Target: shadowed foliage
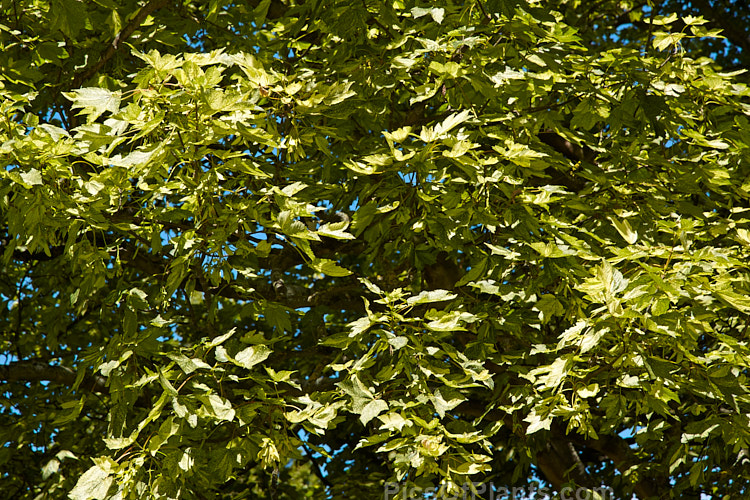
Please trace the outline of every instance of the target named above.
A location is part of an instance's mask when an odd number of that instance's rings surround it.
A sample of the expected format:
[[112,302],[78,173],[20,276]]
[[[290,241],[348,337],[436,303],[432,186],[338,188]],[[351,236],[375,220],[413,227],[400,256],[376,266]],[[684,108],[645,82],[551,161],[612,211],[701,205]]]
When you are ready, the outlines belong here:
[[748,495],[750,426],[748,385],[750,296],[750,101],[747,83],[750,13],[742,1],[486,1],[458,2],[291,0],[236,2],[7,0],[0,11],[0,383],[0,489],[11,498],[133,499],[352,498],[458,497],[475,484],[474,498],[494,498],[493,487],[564,495],[583,487],[594,498],[741,498]]

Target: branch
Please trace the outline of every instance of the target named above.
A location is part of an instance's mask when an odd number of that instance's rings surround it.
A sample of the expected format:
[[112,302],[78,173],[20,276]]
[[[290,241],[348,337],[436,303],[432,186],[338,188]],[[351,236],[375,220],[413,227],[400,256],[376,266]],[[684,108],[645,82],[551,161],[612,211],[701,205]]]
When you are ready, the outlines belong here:
[[[284,2],[271,0],[266,16],[267,19],[277,19],[285,15],[289,8]],[[248,5],[254,9],[258,7],[262,0],[249,0]]]
[[741,23],[737,22],[738,20],[731,12],[721,11],[714,6],[715,2],[713,3],[707,0],[694,0],[690,3],[695,7],[703,14],[723,30],[723,34],[732,43],[739,47],[743,53],[750,51],[750,35]]
[[570,160],[576,162],[581,161],[585,161],[596,165],[596,152],[587,146],[582,146],[572,143],[554,131],[548,130],[539,133],[538,138],[544,143],[551,147]]
[[[75,383],[77,375],[76,371],[68,367],[57,365],[52,365],[39,361],[22,360],[9,363],[4,365],[0,365],[0,381],[11,382],[25,382],[48,381],[63,386],[72,387]],[[109,391],[106,385],[106,378],[96,375],[85,375],[80,386],[88,391],[105,393]]]
[[[598,439],[581,438],[578,436],[569,436],[570,439],[577,444],[593,449],[610,459],[618,470],[623,472],[641,461],[633,459],[633,451],[630,447],[625,439],[615,435],[603,436]],[[660,498],[657,485],[653,480],[646,478],[640,478],[634,485],[635,492],[640,499],[645,500],[651,498]]]
[[542,450],[536,453],[536,464],[553,487],[558,493],[567,484],[572,482],[580,486],[591,487],[595,486],[582,464],[575,449],[569,441],[556,437],[549,440],[546,447]]
[[[579,485],[589,487],[596,486],[582,464],[574,445],[592,449],[612,461],[621,474],[641,461],[634,459],[632,450],[624,439],[618,436],[603,436],[598,439],[590,439],[575,435],[568,435],[557,423],[553,423],[549,433],[549,441],[546,448],[536,453],[536,464],[554,489],[558,491],[567,483],[574,482]],[[528,424],[524,422],[516,422],[510,414],[497,410],[486,411],[486,405],[477,401],[467,401],[458,406],[456,410],[464,415],[478,418],[484,415],[487,420],[503,421],[504,425],[519,437],[525,437]],[[640,500],[659,498],[657,484],[650,478],[640,477],[633,485],[636,494]]]
[[[344,306],[357,311],[364,311],[362,299],[362,286],[355,282],[346,283],[339,280],[337,284],[325,287],[311,288],[296,286],[285,287],[282,281],[281,287],[277,288],[266,280],[260,279],[251,281],[252,292],[244,291],[233,282],[225,283],[217,287],[211,287],[198,280],[195,285],[195,290],[229,299],[240,300],[252,300],[260,298],[292,308],[311,307],[322,305]],[[150,276],[164,276],[170,263],[166,257],[166,246],[157,254],[146,252],[131,245],[106,248],[111,257],[117,257],[131,268]],[[285,271],[306,262],[294,248],[287,246],[272,252],[266,259],[260,259],[263,268]],[[39,252],[15,249],[13,253],[13,259],[24,263],[49,261],[64,256],[64,246],[49,247],[49,255]],[[334,242],[338,249],[329,248],[325,243],[315,250],[322,257],[335,257],[336,253],[342,254],[347,253],[355,255],[363,251],[363,242],[346,243]],[[5,250],[5,242],[0,239],[0,254]]]
[[329,480],[325,476],[322,471],[320,467],[306,443],[303,443],[303,448],[308,459],[312,464],[314,468],[313,469],[315,474],[324,485],[330,488],[332,486]]
[[96,74],[116,53],[119,49],[122,42],[126,41],[141,25],[142,23],[151,13],[167,4],[169,0],[150,0],[131,20],[116,36],[112,42],[100,56],[98,61],[92,66],[85,69],[74,76],[73,81],[72,88],[78,88],[84,82]]

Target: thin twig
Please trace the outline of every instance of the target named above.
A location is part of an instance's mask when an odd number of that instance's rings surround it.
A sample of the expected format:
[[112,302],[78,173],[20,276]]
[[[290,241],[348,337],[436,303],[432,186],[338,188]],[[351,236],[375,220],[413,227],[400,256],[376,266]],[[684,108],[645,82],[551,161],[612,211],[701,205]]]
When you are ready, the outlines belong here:
[[150,0],[138,13],[116,36],[112,42],[100,56],[98,61],[92,66],[85,69],[74,76],[72,88],[77,88],[84,82],[96,74],[116,53],[124,42],[140,27],[142,23],[151,13],[167,4],[169,0]]

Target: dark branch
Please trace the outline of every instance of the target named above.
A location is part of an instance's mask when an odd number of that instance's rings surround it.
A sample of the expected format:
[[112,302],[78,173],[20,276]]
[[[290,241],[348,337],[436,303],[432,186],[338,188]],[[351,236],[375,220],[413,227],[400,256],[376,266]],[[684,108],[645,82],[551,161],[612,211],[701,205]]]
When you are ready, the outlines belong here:
[[[68,367],[57,365],[52,365],[39,361],[25,361],[16,361],[0,366],[0,381],[11,382],[27,382],[48,381],[62,386],[73,387],[75,383],[77,375],[76,371]],[[88,391],[105,393],[109,390],[106,385],[106,379],[102,376],[86,374],[84,377],[80,387]]]
[[718,27],[722,29],[722,35],[726,37],[731,43],[739,47],[743,53],[750,51],[750,34],[745,28],[743,24],[738,22],[737,18],[725,10],[716,7],[716,2],[711,2],[707,0],[692,0],[691,4],[695,7]]
[[330,482],[325,476],[322,471],[319,465],[315,459],[311,451],[307,445],[303,444],[304,451],[309,461],[312,463],[314,472],[315,474],[325,486],[330,487],[332,486]]
[[596,152],[591,149],[586,145],[582,146],[573,143],[553,131],[539,132],[538,136],[541,141],[554,149],[570,160],[576,162],[585,161],[596,165]]
[[[567,483],[574,482],[579,485],[589,487],[597,487],[595,478],[591,478],[582,465],[575,447],[592,449],[611,460],[617,469],[622,473],[642,461],[635,458],[626,440],[617,436],[604,436],[598,439],[589,439],[573,434],[567,434],[558,424],[553,423],[549,432],[549,445],[536,455],[536,464],[553,487],[558,491]],[[485,404],[477,401],[468,401],[457,406],[457,411],[464,415],[477,418],[483,415],[486,420],[500,420],[519,437],[526,437],[526,422],[515,422],[512,416],[498,410],[491,410],[487,412]],[[657,484],[650,478],[640,476],[633,486],[638,499],[646,500],[659,497]]]
[[140,27],[143,22],[151,13],[167,4],[169,0],[152,0],[147,3],[117,35],[112,42],[100,56],[98,60],[94,65],[84,69],[73,78],[73,83],[72,88],[78,88],[81,84],[95,75],[117,52],[125,41]]

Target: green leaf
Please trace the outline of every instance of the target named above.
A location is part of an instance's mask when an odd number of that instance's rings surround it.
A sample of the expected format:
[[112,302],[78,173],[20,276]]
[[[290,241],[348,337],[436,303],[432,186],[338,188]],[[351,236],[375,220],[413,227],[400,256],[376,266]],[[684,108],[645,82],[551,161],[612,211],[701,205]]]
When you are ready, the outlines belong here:
[[230,421],[234,420],[235,415],[235,411],[232,407],[231,402],[215,394],[211,394],[207,396],[202,396],[201,399],[209,413],[221,420]]
[[539,312],[539,317],[543,324],[550,322],[553,317],[563,315],[565,311],[563,306],[555,296],[551,294],[544,294],[536,303],[535,307]]
[[42,478],[46,480],[52,475],[59,471],[60,461],[56,458],[54,458],[49,461],[45,465],[42,469]]
[[80,30],[85,26],[87,20],[86,9],[78,2],[74,0],[52,0],[50,9],[51,17],[50,15],[51,25],[47,27],[53,32],[59,30],[63,32],[68,38],[77,39]]
[[397,337],[389,338],[387,343],[392,346],[394,350],[398,350],[406,346],[409,342],[408,337],[402,336]]
[[430,15],[436,23],[441,24],[444,18],[445,12],[444,8],[426,8],[414,7],[410,10],[414,18],[424,17],[422,16]]
[[654,39],[652,43],[654,48],[658,50],[664,50],[675,44],[679,43],[681,39],[687,35],[684,33],[677,33],[655,32],[654,35]]
[[458,113],[454,113],[447,117],[442,123],[438,124],[435,128],[435,135],[441,136],[445,134],[460,124],[466,122],[471,115],[471,113],[468,109]]
[[365,405],[361,412],[360,416],[360,420],[364,426],[370,421],[381,413],[388,410],[388,403],[381,399],[374,399]]
[[552,422],[552,418],[548,416],[544,418],[540,415],[534,410],[524,418],[524,421],[529,423],[526,429],[526,434],[530,435],[537,432],[541,430],[549,430]]
[[682,17],[683,22],[687,25],[695,26],[698,25],[706,24],[708,22],[702,15],[700,16],[696,16],[688,15]]
[[531,371],[529,375],[536,376],[535,384],[543,389],[555,389],[560,386],[568,374],[572,364],[570,354],[556,358],[550,365],[542,366]]
[[654,302],[651,307],[651,313],[655,316],[659,316],[667,312],[670,306],[670,302],[668,298],[662,297]]
[[231,328],[228,332],[220,336],[216,337],[207,344],[206,345],[206,349],[210,350],[210,349],[219,345],[223,343],[234,335],[236,331],[236,328]]
[[619,233],[628,244],[632,245],[636,243],[638,239],[638,235],[637,231],[634,231],[626,219],[621,220],[614,218],[610,218],[610,220],[613,224]]
[[133,444],[135,441],[136,435],[131,435],[129,436],[113,438],[105,438],[104,442],[108,449],[113,450],[117,450],[125,448]]
[[159,381],[161,385],[165,392],[173,396],[176,396],[178,392],[175,388],[167,378],[163,370],[159,370]]
[[383,425],[381,425],[380,429],[385,429],[391,431],[396,431],[400,432],[405,426],[409,426],[413,425],[411,421],[406,419],[398,413],[395,412],[391,412],[384,415],[379,415],[377,418],[383,422]]
[[110,471],[101,467],[100,465],[94,465],[87,470],[78,480],[75,486],[68,495],[73,500],[98,500],[108,498],[107,494],[115,479],[110,475]]
[[434,406],[435,410],[442,419],[447,414],[445,413],[452,410],[468,399],[457,391],[445,387],[443,388],[436,389],[431,399]]
[[466,475],[471,475],[489,471],[492,470],[491,464],[483,463],[476,461],[475,457],[473,460],[468,462],[464,462],[455,467],[451,466],[451,470],[452,470],[459,474]]
[[211,369],[210,365],[200,359],[196,358],[189,358],[183,354],[177,353],[168,353],[167,356],[178,364],[184,373],[188,375],[199,369]]
[[255,345],[247,348],[237,353],[234,359],[237,364],[247,369],[251,368],[257,364],[262,362],[268,358],[273,351],[265,345]]
[[316,271],[329,276],[336,277],[341,277],[351,275],[352,272],[344,268],[339,266],[333,261],[329,259],[315,259],[308,263],[309,266]]
[[38,169],[32,169],[27,172],[20,173],[20,176],[24,184],[29,185],[27,186],[39,185],[43,184],[41,173]]
[[472,322],[476,320],[475,316],[469,313],[458,311],[453,311],[449,312],[443,311],[438,311],[426,317],[431,320],[425,326],[431,330],[447,332],[448,331],[455,331],[466,330],[460,323],[467,322]]
[[321,236],[325,236],[341,240],[351,240],[356,238],[351,234],[346,232],[342,229],[333,229],[332,225],[324,224],[318,228],[317,233]]
[[368,316],[364,316],[346,325],[350,328],[350,332],[347,337],[357,337],[362,333],[368,330],[374,323],[372,319]]
[[64,425],[77,419],[81,412],[85,403],[85,396],[77,399],[66,401],[61,404],[61,414],[54,419],[52,423],[55,425]]
[[721,300],[725,302],[729,305],[744,313],[750,313],[750,298],[746,295],[741,295],[736,293],[732,291],[716,291],[715,293]]
[[457,295],[446,290],[437,289],[437,290],[424,291],[416,296],[407,298],[407,304],[411,306],[419,304],[439,302],[456,299]]
[[103,88],[91,87],[87,87],[64,93],[65,97],[73,102],[72,107],[74,109],[79,108],[83,109],[82,113],[88,116],[89,122],[92,122],[99,118],[106,110],[113,114],[119,110],[121,98],[120,91],[113,92]]

